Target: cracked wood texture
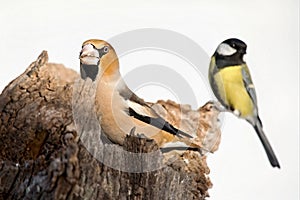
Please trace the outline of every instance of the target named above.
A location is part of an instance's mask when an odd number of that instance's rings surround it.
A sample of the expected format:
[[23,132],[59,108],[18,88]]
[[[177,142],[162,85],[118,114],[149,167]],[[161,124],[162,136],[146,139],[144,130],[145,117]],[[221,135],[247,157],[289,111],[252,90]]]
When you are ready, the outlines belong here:
[[[86,138],[80,137],[83,131],[75,128],[72,103],[74,84],[79,77],[76,72],[59,64],[48,63],[48,56],[45,50],[26,70],[26,71],[14,80],[5,88],[0,96],[0,199],[205,199],[208,195],[208,190],[212,185],[208,176],[209,172],[206,162],[206,156],[200,156],[199,152],[189,151],[171,156],[167,161],[154,142],[146,138],[135,137],[132,133],[128,135],[123,147],[113,144],[105,143],[92,150],[86,147]],[[156,159],[147,163],[155,166],[164,166],[156,170],[140,173],[132,173],[120,170],[114,166],[125,166],[139,169],[144,167],[136,159],[134,163],[123,159],[120,150],[124,148],[128,152],[135,152],[138,156],[148,152],[157,152]],[[87,135],[90,143],[99,141],[99,133],[92,133]],[[102,152],[100,157],[105,159],[105,163],[113,163],[114,167],[102,163],[96,152]],[[82,116],[88,116],[83,109]],[[211,126],[209,121],[206,127]],[[146,161],[140,158],[140,162]]]

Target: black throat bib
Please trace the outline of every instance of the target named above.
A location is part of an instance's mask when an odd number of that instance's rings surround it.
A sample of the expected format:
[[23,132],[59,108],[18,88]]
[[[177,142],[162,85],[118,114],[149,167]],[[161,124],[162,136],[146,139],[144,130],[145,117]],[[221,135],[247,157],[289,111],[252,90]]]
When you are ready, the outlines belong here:
[[96,77],[97,77],[98,71],[99,70],[98,65],[91,65],[81,64],[80,70],[81,76],[81,78],[85,80],[87,78],[91,78],[92,81],[95,81]]

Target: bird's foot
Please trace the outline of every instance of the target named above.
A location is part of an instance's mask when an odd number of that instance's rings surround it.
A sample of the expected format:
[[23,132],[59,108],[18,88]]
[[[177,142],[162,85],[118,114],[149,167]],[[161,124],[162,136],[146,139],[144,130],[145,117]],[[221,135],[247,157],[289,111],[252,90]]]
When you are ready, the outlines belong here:
[[130,131],[129,135],[132,136],[136,135],[135,134],[136,127],[133,127]]
[[228,110],[218,101],[210,100],[212,101],[207,102],[209,103],[217,110],[220,112],[225,112]]
[[133,127],[130,131],[129,135],[132,136],[134,136],[140,138],[148,139],[148,138],[145,134],[141,133],[143,134],[137,133],[135,133],[136,129],[136,127]]

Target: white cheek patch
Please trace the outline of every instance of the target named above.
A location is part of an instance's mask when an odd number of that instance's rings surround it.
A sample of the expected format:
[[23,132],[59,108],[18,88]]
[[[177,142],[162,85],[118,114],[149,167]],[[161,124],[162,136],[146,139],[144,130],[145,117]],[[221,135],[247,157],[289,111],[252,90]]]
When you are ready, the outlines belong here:
[[222,43],[218,46],[217,51],[217,53],[224,56],[230,56],[237,52],[237,50],[233,48],[229,45],[224,43]]

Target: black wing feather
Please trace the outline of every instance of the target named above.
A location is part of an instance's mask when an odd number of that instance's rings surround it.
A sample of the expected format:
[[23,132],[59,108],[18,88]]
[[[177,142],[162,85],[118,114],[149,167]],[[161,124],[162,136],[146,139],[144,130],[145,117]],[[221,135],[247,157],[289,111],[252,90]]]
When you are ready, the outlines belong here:
[[146,123],[156,127],[160,129],[170,133],[174,135],[176,135],[180,137],[184,136],[189,138],[193,138],[192,136],[176,128],[169,123],[163,119],[159,117],[155,118],[147,116],[146,116],[139,114],[136,112],[131,108],[129,108],[129,115]]

